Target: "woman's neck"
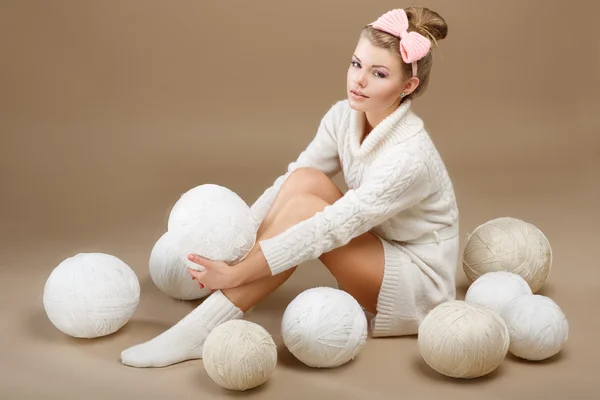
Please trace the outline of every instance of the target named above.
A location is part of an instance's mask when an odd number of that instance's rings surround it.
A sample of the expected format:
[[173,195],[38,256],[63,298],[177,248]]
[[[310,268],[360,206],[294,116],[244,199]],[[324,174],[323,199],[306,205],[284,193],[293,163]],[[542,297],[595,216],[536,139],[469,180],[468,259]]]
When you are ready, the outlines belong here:
[[361,144],[372,130],[380,123],[386,118],[394,112],[401,104],[401,100],[396,102],[395,102],[389,107],[385,109],[371,112],[366,112],[365,115],[364,131],[361,140]]

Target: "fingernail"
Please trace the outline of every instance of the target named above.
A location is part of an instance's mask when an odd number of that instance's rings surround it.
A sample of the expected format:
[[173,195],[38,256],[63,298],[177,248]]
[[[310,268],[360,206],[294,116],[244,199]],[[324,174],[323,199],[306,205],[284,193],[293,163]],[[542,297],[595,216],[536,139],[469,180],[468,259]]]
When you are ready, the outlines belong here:
[[191,253],[189,256],[188,254],[188,259],[191,260],[195,259],[194,258],[194,257]]

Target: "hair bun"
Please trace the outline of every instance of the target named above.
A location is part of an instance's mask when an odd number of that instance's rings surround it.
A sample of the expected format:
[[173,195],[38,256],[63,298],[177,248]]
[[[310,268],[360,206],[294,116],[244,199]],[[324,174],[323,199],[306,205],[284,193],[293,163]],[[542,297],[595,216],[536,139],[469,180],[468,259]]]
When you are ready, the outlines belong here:
[[413,30],[430,39],[434,44],[438,41],[445,39],[448,32],[448,26],[445,20],[436,12],[424,7],[409,7],[404,9],[407,15],[409,21],[409,25]]

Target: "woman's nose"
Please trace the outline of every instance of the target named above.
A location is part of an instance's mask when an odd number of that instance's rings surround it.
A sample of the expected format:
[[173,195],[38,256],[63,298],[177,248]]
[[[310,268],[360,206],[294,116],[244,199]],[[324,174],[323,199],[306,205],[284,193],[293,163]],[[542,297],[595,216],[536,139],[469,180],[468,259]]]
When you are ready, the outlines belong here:
[[366,83],[366,79],[363,73],[359,73],[356,77],[355,82],[358,86],[365,87]]

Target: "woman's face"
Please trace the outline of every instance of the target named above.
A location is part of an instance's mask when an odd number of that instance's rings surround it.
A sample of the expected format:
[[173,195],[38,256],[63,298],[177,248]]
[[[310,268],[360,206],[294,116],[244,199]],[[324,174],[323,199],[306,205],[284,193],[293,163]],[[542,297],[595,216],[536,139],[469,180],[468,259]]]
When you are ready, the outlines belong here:
[[380,112],[388,109],[399,103],[402,93],[407,93],[415,89],[419,80],[411,79],[406,82],[402,72],[401,58],[385,49],[373,46],[368,39],[361,37],[355,50],[347,75],[347,94],[350,106],[355,110],[365,112]]

